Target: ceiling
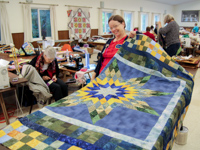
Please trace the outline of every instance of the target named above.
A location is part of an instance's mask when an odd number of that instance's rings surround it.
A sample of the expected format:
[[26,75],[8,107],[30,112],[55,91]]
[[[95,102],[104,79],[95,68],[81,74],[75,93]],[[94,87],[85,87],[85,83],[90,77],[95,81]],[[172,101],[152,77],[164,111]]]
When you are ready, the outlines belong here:
[[195,1],[199,1],[197,0],[145,0],[148,1],[156,2],[160,3],[172,5],[177,5],[190,2]]

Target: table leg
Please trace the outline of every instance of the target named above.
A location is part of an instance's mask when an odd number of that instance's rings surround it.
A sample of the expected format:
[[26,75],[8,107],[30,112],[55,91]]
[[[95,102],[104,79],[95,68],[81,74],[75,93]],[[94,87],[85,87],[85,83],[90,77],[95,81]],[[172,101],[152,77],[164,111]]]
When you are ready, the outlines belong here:
[[[21,109],[22,106],[20,106],[19,100],[15,89],[16,104],[17,108],[18,109],[18,106],[20,110],[23,115],[22,107]],[[18,110],[17,111],[18,114]],[[18,115],[17,114],[17,116],[18,116]]]
[[5,104],[2,93],[0,93],[0,103],[2,108],[3,114],[5,118],[6,124],[9,125],[10,124],[8,115]]
[[22,91],[21,100],[21,104],[20,106],[19,99],[20,98],[19,91],[19,84],[16,84],[16,89],[14,90],[15,92],[16,101],[17,111],[17,117],[18,115],[18,107],[23,115],[22,107],[23,99],[24,89],[24,85],[22,82]]
[[91,77],[89,72],[88,71],[88,75],[90,79],[91,82]]
[[23,104],[23,100],[24,88],[24,84],[22,84],[22,90],[21,103],[21,108]]

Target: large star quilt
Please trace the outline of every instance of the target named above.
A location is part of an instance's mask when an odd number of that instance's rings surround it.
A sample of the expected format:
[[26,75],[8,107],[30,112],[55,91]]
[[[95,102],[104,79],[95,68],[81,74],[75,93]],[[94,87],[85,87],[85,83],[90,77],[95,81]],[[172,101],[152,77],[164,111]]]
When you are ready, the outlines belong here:
[[134,38],[126,40],[119,50],[97,78],[81,89],[66,97],[29,115],[18,120],[0,131],[0,143],[11,149],[78,149],[117,150],[150,149],[171,149],[178,130],[186,114],[191,98],[193,86],[193,76],[171,58],[166,53],[159,44],[146,36],[138,33]]

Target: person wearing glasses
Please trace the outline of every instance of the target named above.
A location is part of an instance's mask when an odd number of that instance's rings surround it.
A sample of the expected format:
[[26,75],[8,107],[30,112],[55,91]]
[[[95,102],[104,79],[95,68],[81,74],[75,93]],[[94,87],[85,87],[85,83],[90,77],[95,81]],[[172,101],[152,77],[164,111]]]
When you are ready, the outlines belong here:
[[[125,31],[126,24],[125,23],[124,18],[119,15],[114,15],[109,18],[108,22],[110,29],[110,31],[114,34],[114,38],[108,40],[104,46],[104,47],[101,53],[100,58],[98,61],[97,67],[96,68],[92,76],[92,80],[99,75],[112,58],[116,53],[119,49],[123,43],[128,37]],[[131,31],[130,36],[131,37],[133,37],[136,33],[136,31]]]
[[36,68],[36,69],[44,81],[49,87],[49,88],[52,93],[55,100],[56,101],[68,95],[68,87],[62,80],[58,78],[59,72],[58,64],[56,58],[56,50],[52,47],[47,47],[44,52],[37,56],[31,60],[30,65],[31,65]]

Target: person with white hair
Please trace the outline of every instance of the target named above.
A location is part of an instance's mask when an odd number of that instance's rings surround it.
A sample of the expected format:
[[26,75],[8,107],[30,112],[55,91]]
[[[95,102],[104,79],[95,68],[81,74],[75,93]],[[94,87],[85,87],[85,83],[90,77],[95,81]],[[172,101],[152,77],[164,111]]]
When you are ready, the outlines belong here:
[[164,27],[161,26],[161,22],[158,22],[159,33],[161,34],[165,34],[165,39],[166,45],[167,47],[165,51],[167,52],[169,56],[171,56],[176,55],[178,50],[180,47],[179,30],[179,26],[174,19],[175,18],[171,15],[169,14],[165,16],[164,20],[164,24],[168,24]]
[[44,81],[48,85],[50,90],[52,93],[55,100],[56,101],[68,95],[68,87],[62,80],[58,78],[59,72],[58,64],[56,58],[56,50],[52,47],[47,47],[44,52],[32,59],[33,60],[29,63],[33,66],[34,66]]

